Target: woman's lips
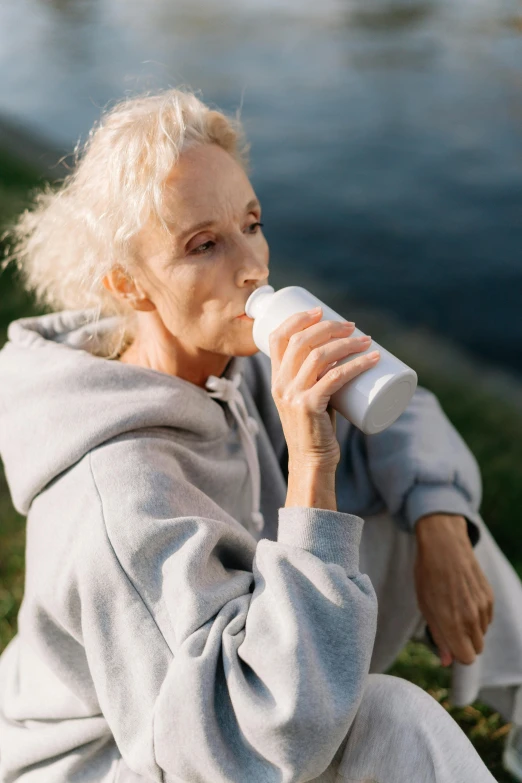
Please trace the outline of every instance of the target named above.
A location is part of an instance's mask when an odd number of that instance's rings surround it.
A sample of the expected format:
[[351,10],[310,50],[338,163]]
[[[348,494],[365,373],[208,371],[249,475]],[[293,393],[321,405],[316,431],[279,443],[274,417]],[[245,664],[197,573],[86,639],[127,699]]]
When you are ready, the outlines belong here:
[[241,319],[251,321],[254,320],[248,316],[244,313],[235,317]]

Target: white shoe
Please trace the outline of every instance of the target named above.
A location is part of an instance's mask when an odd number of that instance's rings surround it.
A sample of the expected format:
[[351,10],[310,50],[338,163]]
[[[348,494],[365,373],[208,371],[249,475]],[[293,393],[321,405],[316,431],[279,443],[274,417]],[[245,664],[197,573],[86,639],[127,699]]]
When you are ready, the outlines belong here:
[[522,726],[514,724],[507,737],[502,759],[504,768],[512,774],[517,780],[522,782]]

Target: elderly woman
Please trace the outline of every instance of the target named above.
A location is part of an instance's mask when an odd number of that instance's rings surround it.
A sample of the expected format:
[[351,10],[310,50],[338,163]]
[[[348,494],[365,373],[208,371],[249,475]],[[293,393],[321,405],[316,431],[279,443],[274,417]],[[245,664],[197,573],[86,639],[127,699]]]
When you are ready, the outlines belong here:
[[[358,555],[363,519],[337,508],[335,474],[346,444],[337,440],[330,394],[380,358],[367,356],[335,368],[336,359],[361,350],[350,323],[321,322],[318,312],[303,312],[286,320],[271,336],[271,362],[256,350],[244,304],[253,290],[268,281],[268,246],[262,232],[261,207],[246,173],[246,149],[238,123],[209,108],[188,91],[172,90],[115,105],[92,134],[77,168],[56,192],[44,192],[18,222],[16,255],[28,287],[59,312],[13,322],[0,357],[1,451],[14,504],[27,518],[26,580],[17,633],[0,658],[0,777],[3,783],[182,781],[189,783],[292,783],[302,781],[485,783],[494,780],[465,736],[440,704],[414,685],[388,675],[368,674],[376,630],[377,602],[370,578],[360,571]],[[288,482],[282,470],[287,449]]]

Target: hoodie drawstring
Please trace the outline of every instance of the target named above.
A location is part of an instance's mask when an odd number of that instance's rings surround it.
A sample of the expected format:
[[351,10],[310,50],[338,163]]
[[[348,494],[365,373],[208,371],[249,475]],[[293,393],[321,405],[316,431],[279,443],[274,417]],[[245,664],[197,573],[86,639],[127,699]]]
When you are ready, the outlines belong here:
[[228,403],[231,412],[238,423],[241,440],[246,457],[252,484],[253,505],[251,518],[256,530],[261,531],[264,524],[264,518],[260,511],[260,469],[254,436],[258,434],[259,428],[255,419],[249,416],[244,399],[239,389],[242,378],[241,373],[236,373],[230,380],[225,377],[209,376],[206,385],[210,397],[222,400]]

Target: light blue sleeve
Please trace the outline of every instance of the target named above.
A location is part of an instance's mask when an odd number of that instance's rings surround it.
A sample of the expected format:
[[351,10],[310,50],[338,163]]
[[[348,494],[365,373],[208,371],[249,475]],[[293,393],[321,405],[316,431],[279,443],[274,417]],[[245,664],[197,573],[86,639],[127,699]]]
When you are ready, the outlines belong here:
[[468,529],[472,542],[476,544],[479,534],[477,524],[482,496],[482,482],[478,464],[473,454],[444,412],[435,394],[419,385],[406,410],[390,427],[378,434],[365,435],[338,414],[337,419],[337,436],[341,445],[342,455],[338,471],[338,509],[342,510],[358,508],[357,514],[364,516],[386,509],[403,530],[413,531],[419,518],[430,513],[462,514],[468,521]]

